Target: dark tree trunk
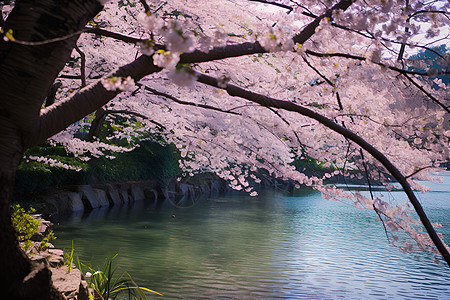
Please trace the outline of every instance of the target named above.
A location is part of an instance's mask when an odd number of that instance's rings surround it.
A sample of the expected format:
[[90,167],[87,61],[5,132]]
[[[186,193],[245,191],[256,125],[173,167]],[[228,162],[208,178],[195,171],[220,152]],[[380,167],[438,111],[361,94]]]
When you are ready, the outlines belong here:
[[[15,173],[25,150],[40,124],[40,112],[43,101],[58,74],[68,59],[79,35],[75,35],[62,41],[37,45],[26,45],[0,40],[0,294],[2,299],[63,299],[51,284],[51,273],[45,265],[32,263],[19,247],[16,234],[11,221],[10,203]],[[102,8],[96,0],[42,0],[36,1],[18,0],[4,25],[5,31],[12,29],[14,38],[18,41],[39,42],[75,33],[83,28]]]

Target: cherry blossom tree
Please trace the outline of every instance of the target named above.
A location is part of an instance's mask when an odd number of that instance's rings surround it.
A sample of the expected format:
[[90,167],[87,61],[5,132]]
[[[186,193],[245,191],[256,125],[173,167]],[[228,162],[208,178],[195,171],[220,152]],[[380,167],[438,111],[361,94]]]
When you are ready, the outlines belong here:
[[[131,150],[95,139],[95,129],[88,139],[76,138],[81,127],[92,126],[116,113],[139,120],[115,132],[116,137],[128,139],[133,146],[138,146],[139,139],[154,134],[168,143],[176,144],[181,153],[180,166],[187,176],[202,172],[213,172],[228,181],[231,187],[256,195],[255,186],[265,170],[272,176],[292,180],[297,184],[311,186],[320,191],[325,198],[350,202],[360,208],[371,209],[383,224],[391,242],[406,251],[421,250],[438,254],[450,265],[448,249],[434,229],[439,226],[428,219],[413,191],[425,191],[426,187],[413,179],[430,180],[442,162],[449,162],[448,87],[437,76],[449,74],[449,55],[438,54],[441,69],[429,68],[407,58],[411,55],[448,41],[449,4],[437,1],[426,3],[412,0],[398,1],[296,1],[216,0],[203,3],[182,0],[164,1],[106,1],[82,0],[62,1],[49,0],[37,1],[20,0],[2,4],[2,40],[0,44],[0,190],[0,238],[3,291],[23,299],[59,299],[60,295],[52,288],[48,269],[42,265],[32,265],[20,250],[11,224],[9,203],[14,175],[26,149],[47,140],[64,145],[66,149],[85,160],[113,151]],[[366,180],[370,189],[375,180],[389,190],[398,185],[408,195],[409,203],[391,203],[374,195],[367,197],[358,192],[343,191],[328,183],[335,177],[349,178],[354,176]],[[332,170],[325,174],[309,174],[292,166],[295,160],[309,162],[314,158]]]

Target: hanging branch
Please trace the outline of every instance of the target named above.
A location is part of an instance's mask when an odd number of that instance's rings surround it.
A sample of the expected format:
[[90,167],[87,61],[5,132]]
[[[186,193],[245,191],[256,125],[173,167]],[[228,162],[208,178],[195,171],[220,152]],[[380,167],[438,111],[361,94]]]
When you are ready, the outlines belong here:
[[[357,144],[363,149],[369,153],[383,165],[399,183],[403,188],[426,230],[429,236],[444,259],[450,267],[450,255],[445,245],[437,234],[407,180],[402,174],[390,161],[386,156],[377,149],[355,133],[320,114],[306,107],[298,105],[292,102],[277,99],[252,92],[231,84],[227,84],[225,90],[231,96],[240,97],[259,104],[266,107],[280,108],[289,111],[296,112],[302,115],[313,119],[325,126]],[[218,80],[210,76],[198,73],[198,81],[214,87],[219,88]]]
[[[369,60],[365,57],[350,54],[344,53],[321,53],[317,52],[307,49],[305,52],[306,54],[314,56],[323,58],[324,57],[339,57],[357,60],[361,61],[365,61]],[[398,68],[394,66],[390,66],[390,65],[379,62],[378,63],[372,62],[373,63],[378,65],[382,67],[388,68],[401,74],[406,74],[424,76],[433,76],[446,75],[450,74],[450,71],[439,72],[439,73],[431,75],[427,72],[422,72],[414,71]]]
[[80,78],[81,76],[81,86],[82,88],[86,86],[86,56],[84,52],[77,46],[75,46],[75,50],[79,53],[81,59],[80,74],[81,72]]
[[426,95],[434,102],[440,106],[448,113],[450,113],[450,110],[448,106],[446,106],[437,99],[432,95],[424,89],[424,87],[415,82],[411,77],[406,74],[403,74],[409,81]]

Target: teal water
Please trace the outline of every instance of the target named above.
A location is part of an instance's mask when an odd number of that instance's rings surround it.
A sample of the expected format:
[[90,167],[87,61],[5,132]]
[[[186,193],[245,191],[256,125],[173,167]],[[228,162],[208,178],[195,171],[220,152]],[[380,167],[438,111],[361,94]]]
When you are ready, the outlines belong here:
[[[220,198],[199,200],[196,204],[185,208],[164,207],[157,210],[150,204],[141,203],[133,207],[96,210],[85,216],[74,216],[56,225],[54,229],[57,239],[54,243],[57,248],[70,248],[73,239],[76,252],[82,261],[92,261],[93,266],[100,266],[108,255],[119,253],[116,262],[120,269],[129,272],[138,284],[148,287],[164,294],[166,299],[270,299],[279,298],[302,299],[450,299],[450,268],[443,263],[433,263],[431,255],[420,253],[405,254],[388,243],[381,224],[374,221],[376,216],[373,212],[361,210],[339,202],[325,201],[318,192],[302,191],[292,197],[268,190],[258,197],[250,197],[240,194],[228,195]],[[450,172],[446,172],[443,185],[432,184],[432,192],[420,195],[423,204],[432,221],[442,223],[445,242],[450,245]],[[401,192],[392,192],[384,195],[402,201],[404,197]]]

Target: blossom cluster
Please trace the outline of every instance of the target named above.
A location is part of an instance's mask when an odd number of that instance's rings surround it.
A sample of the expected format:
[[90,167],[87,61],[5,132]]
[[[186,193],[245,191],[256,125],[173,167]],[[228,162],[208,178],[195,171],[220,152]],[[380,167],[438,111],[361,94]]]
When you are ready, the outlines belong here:
[[30,155],[31,156],[26,156],[24,157],[26,161],[32,160],[35,161],[50,165],[50,166],[59,168],[63,168],[69,170],[81,171],[82,169],[78,167],[72,166],[61,162],[57,160],[51,158],[38,156],[34,156]]
[[[166,21],[154,14],[142,12],[137,17],[140,24],[153,35],[158,35],[164,38],[167,51],[159,50],[154,57],[155,64],[166,69],[173,69],[178,62],[180,53],[192,52],[195,49],[196,43],[194,34],[190,31],[185,29],[188,25],[177,20],[172,20]],[[154,52],[153,48],[154,44],[151,42],[140,42],[138,45],[141,52],[146,55],[152,55]]]
[[294,48],[294,43],[292,38],[290,34],[278,26],[276,27],[271,27],[265,32],[259,35],[257,39],[258,41],[264,49],[270,52],[288,51],[292,51]]
[[134,80],[129,76],[125,78],[121,77],[117,77],[113,76],[115,77],[103,78],[102,77],[101,82],[104,88],[109,91],[114,91],[118,90],[123,91],[131,91],[135,86]]

